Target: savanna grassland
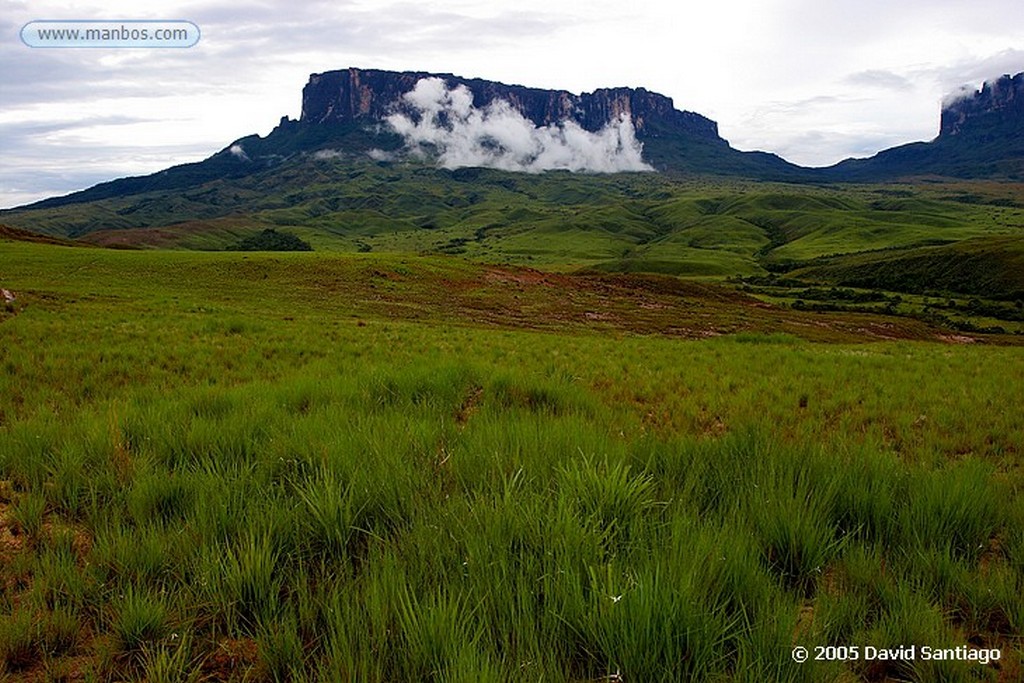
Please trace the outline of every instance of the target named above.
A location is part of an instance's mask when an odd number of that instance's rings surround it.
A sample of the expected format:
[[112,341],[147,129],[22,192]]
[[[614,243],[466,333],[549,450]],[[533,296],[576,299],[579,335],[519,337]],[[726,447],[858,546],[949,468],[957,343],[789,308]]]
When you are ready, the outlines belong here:
[[[547,272],[439,255],[121,251],[16,240],[0,241],[0,284],[18,297],[0,311],[0,667],[9,680],[581,681],[1020,681],[1024,596],[1024,361],[1015,335],[978,335],[979,343],[926,319],[873,312],[773,305],[771,296],[721,283],[636,274]],[[999,648],[998,662],[792,661],[795,646]],[[777,282],[747,282],[750,289],[790,286]]]

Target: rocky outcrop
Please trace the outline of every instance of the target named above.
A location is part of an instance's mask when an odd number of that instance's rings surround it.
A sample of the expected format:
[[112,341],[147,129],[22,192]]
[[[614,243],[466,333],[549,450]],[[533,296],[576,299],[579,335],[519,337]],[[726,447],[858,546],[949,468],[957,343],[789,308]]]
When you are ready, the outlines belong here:
[[1024,71],[1014,76],[1005,75],[994,81],[986,82],[980,90],[949,102],[944,106],[941,114],[940,137],[950,137],[973,133],[990,133],[1008,128],[1015,129],[1024,129]]
[[622,114],[630,115],[639,138],[650,138],[681,133],[714,142],[722,142],[715,122],[696,113],[676,110],[671,98],[640,88],[612,88],[576,95],[565,91],[530,88],[479,79],[467,79],[449,74],[433,74],[425,72],[398,72],[350,68],[312,75],[303,90],[301,122],[308,124],[326,124],[360,119],[379,120],[391,113],[404,94],[412,90],[420,79],[431,77],[443,78],[450,87],[465,85],[473,94],[475,106],[482,107],[498,99],[504,100],[540,127],[572,119],[586,130],[597,131]]

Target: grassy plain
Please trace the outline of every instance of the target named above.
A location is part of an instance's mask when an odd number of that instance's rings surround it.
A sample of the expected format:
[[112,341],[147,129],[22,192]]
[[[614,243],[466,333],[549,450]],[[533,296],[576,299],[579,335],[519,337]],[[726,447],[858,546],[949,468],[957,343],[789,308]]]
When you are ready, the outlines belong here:
[[[0,312],[0,581],[0,666],[11,680],[676,681],[1019,681],[1024,620],[1023,359],[1018,346],[947,343],[956,336],[920,321],[872,314],[778,309],[725,286],[640,275],[563,275],[435,256],[130,252],[0,240],[0,284],[19,298]],[[794,663],[793,646],[846,645],[1000,648],[995,664],[895,660]]]

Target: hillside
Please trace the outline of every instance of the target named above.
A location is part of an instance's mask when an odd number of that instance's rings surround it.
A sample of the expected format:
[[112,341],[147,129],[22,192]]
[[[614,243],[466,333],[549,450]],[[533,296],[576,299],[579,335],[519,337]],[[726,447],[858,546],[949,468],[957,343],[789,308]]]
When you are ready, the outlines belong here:
[[440,170],[419,164],[396,165],[332,158],[300,160],[242,178],[214,181],[188,191],[149,192],[79,205],[8,212],[2,217],[8,224],[48,235],[104,245],[219,250],[268,228],[293,233],[319,250],[455,253],[475,259],[563,269],[590,267],[607,270],[650,271],[702,275],[752,274],[826,255],[929,244],[1018,232],[1024,224],[1024,191],[1017,185],[934,185],[928,188],[858,187],[825,187],[718,180],[675,180],[662,174],[519,174],[487,169]]
[[930,142],[916,142],[883,151],[868,159],[847,160],[822,172],[823,177],[846,181],[877,181],[912,176],[930,175],[963,178],[988,178],[1018,180],[1024,179],[1024,71],[1014,76],[1005,75],[998,79],[984,84],[981,89],[947,101],[942,107],[939,135]]
[[954,244],[873,252],[822,259],[818,263],[793,271],[792,276],[846,286],[920,293],[956,292],[1011,301],[1024,301],[1024,238],[1017,236],[1001,236],[965,240]]

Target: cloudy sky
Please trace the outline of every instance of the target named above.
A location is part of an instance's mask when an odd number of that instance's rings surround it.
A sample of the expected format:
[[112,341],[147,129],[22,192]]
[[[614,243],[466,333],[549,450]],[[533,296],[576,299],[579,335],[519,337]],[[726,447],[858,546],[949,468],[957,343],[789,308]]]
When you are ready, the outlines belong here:
[[[699,112],[719,122],[720,133],[737,148],[768,150],[803,165],[829,165],[849,156],[867,156],[892,145],[935,137],[942,96],[966,85],[977,87],[986,79],[1024,70],[1024,3],[1016,0],[719,0],[701,2],[632,0],[432,0],[428,3],[384,0],[291,0],[101,1],[0,0],[0,208],[63,193],[116,177],[155,171],[170,165],[202,159],[245,134],[267,134],[282,115],[299,117],[301,90],[310,73],[349,67],[436,71],[576,92],[614,86],[644,87],[673,97],[677,108]],[[41,19],[188,19],[202,28],[202,40],[190,49],[32,49],[20,42],[19,31],[26,22]]]

